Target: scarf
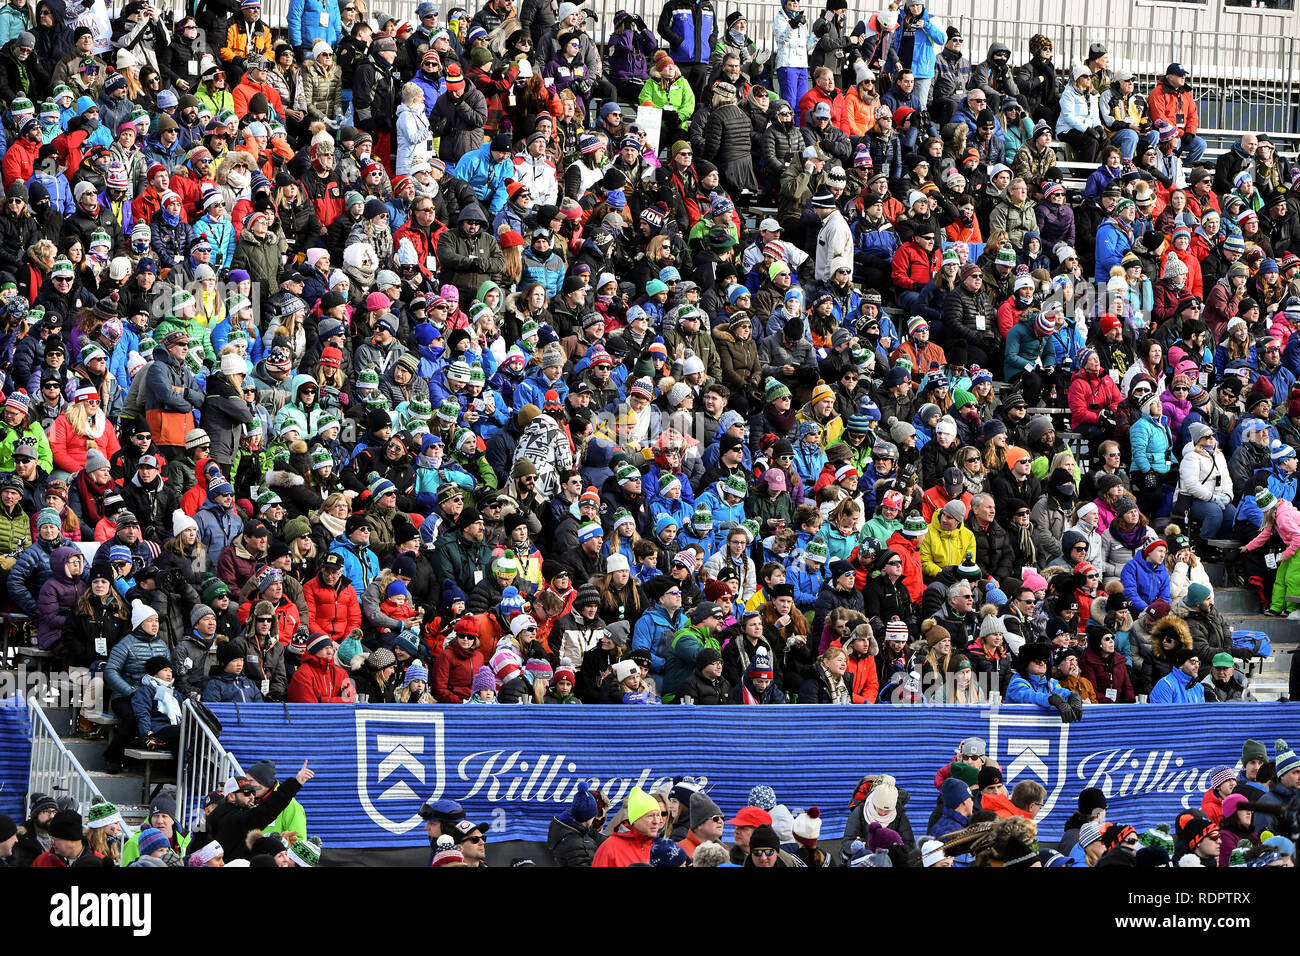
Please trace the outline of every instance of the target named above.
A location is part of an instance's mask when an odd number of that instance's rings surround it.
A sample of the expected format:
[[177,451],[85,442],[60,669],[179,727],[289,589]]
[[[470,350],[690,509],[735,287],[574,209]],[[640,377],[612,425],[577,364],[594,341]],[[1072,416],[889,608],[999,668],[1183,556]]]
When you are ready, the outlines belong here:
[[180,219],[179,214],[170,214],[164,209],[159,211],[164,221],[169,227],[174,229],[179,225]]
[[142,685],[152,688],[156,710],[167,718],[170,725],[175,726],[179,724],[181,719],[180,706],[170,684],[166,684],[151,675],[145,675],[142,681]]
[[779,436],[789,435],[795,427],[797,413],[793,407],[785,413],[781,412],[769,403],[765,408],[766,420],[774,426],[772,430]]
[[336,538],[344,533],[346,524],[346,520],[337,518],[325,511],[320,511],[317,516],[319,524],[330,534],[331,538]]
[[1132,551],[1138,552],[1147,539],[1146,527],[1139,522],[1131,529],[1126,531],[1119,528],[1117,522],[1111,522],[1107,532],[1116,540]]
[[1015,545],[1024,560],[1031,566],[1036,566],[1037,560],[1036,547],[1033,541],[1032,532],[1033,528],[1032,523],[1023,527],[1013,524],[1013,530],[1016,535]]
[[111,480],[103,485],[98,485],[91,481],[84,469],[77,474],[76,479],[84,511],[84,519],[93,527],[103,519],[103,498],[105,494],[114,485]]

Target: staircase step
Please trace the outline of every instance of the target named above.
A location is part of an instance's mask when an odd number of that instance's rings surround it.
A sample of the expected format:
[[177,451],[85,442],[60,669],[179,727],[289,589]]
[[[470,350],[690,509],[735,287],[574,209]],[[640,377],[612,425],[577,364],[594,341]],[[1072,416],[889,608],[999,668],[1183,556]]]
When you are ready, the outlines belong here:
[[143,805],[135,804],[126,804],[118,803],[117,806],[125,822],[134,828],[140,828],[144,823],[148,814],[148,807]]
[[1225,618],[1234,630],[1254,630],[1266,633],[1275,644],[1279,642],[1286,645],[1293,645],[1300,637],[1300,622],[1265,615],[1251,614],[1224,614]]
[[104,766],[103,754],[108,745],[108,740],[88,740],[80,738],[63,738],[62,742],[67,750],[72,754],[87,772],[103,770]]
[[99,771],[90,771],[88,775],[103,796],[115,804],[139,805],[142,798],[143,774],[128,771],[117,775],[109,774]]
[[1203,562],[1202,565],[1211,583],[1216,589],[1225,583],[1225,568],[1222,562]]
[[1258,598],[1253,591],[1243,588],[1216,587],[1214,593],[1214,604],[1225,617],[1244,614],[1252,614],[1258,610]]

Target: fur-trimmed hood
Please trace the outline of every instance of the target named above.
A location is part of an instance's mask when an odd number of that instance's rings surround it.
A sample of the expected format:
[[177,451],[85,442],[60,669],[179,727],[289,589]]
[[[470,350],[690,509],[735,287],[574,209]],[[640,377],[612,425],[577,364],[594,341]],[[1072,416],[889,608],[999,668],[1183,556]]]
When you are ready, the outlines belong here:
[[279,469],[274,469],[267,473],[267,483],[269,487],[278,488],[285,488],[299,486],[305,483],[303,477],[290,471]]
[[1193,642],[1191,633],[1188,625],[1184,619],[1173,614],[1169,614],[1159,620],[1150,630],[1152,654],[1158,659],[1165,659],[1162,642],[1165,634],[1171,631],[1178,635],[1178,646],[1189,650],[1193,649]]

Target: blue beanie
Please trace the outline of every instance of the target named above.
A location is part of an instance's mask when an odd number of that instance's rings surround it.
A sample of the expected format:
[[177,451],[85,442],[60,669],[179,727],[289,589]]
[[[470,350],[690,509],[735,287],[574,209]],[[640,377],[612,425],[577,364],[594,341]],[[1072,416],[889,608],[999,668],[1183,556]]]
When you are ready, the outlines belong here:
[[988,587],[985,593],[985,603],[993,604],[999,606],[1008,603],[1008,597],[1004,592],[995,587]]
[[400,648],[413,658],[417,657],[419,652],[419,641],[415,632],[411,630],[407,629],[401,632],[395,640],[394,649]]
[[945,809],[954,809],[962,804],[971,797],[970,788],[965,782],[955,777],[949,777],[943,784],[940,790],[940,795]]
[[654,529],[656,537],[669,527],[680,527],[678,520],[670,514],[665,513],[660,515],[655,524]]
[[401,595],[409,598],[409,592],[405,584],[398,580],[394,580],[388,587],[386,591],[386,597],[393,597],[397,595]]
[[416,573],[416,567],[414,559],[410,554],[401,554],[394,558],[391,568],[394,574],[410,578],[414,578]]
[[138,842],[139,853],[142,858],[160,849],[170,849],[170,844],[167,837],[159,830],[155,828],[146,828],[139,833]]
[[589,792],[589,784],[586,780],[579,782],[576,793],[568,813],[576,823],[594,819],[599,812],[596,799]]
[[451,606],[454,602],[459,601],[463,602],[467,601],[466,595],[452,579],[444,579],[441,586],[442,604],[442,608],[444,616],[449,615]]
[[435,340],[437,334],[435,328],[430,324],[426,322],[422,322],[415,327],[414,334],[416,340],[419,345],[427,347]]
[[653,843],[650,852],[650,866],[655,867],[680,867],[685,865],[689,859],[686,853],[674,842],[666,838],[658,838]]

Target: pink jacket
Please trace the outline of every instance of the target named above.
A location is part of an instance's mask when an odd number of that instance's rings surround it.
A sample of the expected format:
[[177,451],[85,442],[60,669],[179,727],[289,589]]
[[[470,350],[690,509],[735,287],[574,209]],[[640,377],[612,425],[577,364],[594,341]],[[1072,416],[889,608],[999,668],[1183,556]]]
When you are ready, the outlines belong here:
[[[1283,559],[1292,557],[1300,548],[1300,511],[1289,502],[1279,501],[1276,507],[1275,530],[1288,546],[1282,555]],[[1251,541],[1244,546],[1243,550],[1253,550],[1265,544],[1270,538],[1274,528],[1264,527]]]

